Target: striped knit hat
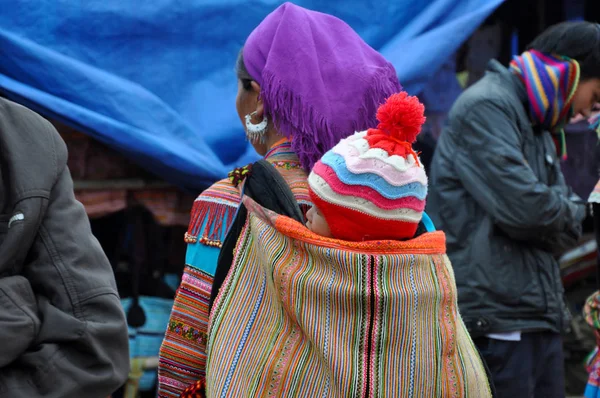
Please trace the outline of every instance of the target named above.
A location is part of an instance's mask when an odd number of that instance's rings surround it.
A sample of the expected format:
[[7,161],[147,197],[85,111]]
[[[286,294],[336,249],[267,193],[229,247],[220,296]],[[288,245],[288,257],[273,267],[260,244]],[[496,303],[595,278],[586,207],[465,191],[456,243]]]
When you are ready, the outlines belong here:
[[312,200],[327,221],[333,236],[338,239],[353,241],[378,240],[400,240],[414,237],[424,209],[427,192],[427,176],[411,144],[415,141],[425,120],[424,107],[416,98],[402,92],[391,96],[377,111],[378,128],[356,133],[343,140],[321,158],[315,165],[309,177],[309,192]]

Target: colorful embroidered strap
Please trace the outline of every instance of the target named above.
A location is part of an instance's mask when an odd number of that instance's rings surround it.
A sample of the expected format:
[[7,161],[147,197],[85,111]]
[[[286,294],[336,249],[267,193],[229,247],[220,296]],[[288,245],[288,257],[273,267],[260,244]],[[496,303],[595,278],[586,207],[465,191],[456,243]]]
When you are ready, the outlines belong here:
[[566,57],[544,54],[535,50],[525,51],[521,56],[515,56],[510,65],[511,71],[520,77],[524,83],[527,91],[531,115],[535,123],[539,124],[559,136],[561,157],[566,158],[566,142],[564,132],[564,126],[572,116],[572,108],[571,103],[579,82],[580,68],[577,61]]

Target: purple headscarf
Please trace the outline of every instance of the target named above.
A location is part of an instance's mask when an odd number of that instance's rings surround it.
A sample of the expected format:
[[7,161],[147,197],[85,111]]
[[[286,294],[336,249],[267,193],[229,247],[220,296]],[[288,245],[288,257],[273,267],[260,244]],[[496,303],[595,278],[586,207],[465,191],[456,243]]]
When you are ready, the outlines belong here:
[[243,49],[244,63],[249,73],[260,86],[266,114],[277,126],[281,134],[291,139],[293,149],[300,159],[304,168],[309,171],[317,160],[342,139],[354,133],[377,125],[376,112],[379,105],[392,94],[400,91],[401,87],[394,68],[383,56],[367,45],[349,25],[333,16],[305,9],[290,3],[284,3],[264,19],[248,38]]

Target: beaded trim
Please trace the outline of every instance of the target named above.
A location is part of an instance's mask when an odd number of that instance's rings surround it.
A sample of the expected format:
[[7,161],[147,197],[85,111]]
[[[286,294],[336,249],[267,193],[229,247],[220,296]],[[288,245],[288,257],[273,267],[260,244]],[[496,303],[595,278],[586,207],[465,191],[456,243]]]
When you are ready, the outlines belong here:
[[[184,241],[188,244],[199,243],[210,247],[221,248],[227,231],[232,223],[241,199],[238,187],[252,172],[252,164],[236,169],[229,173],[228,178],[217,182],[198,197],[194,203],[189,227],[184,236]],[[280,171],[294,192],[298,201],[301,205],[310,203],[306,181],[307,177],[298,158],[292,150],[290,142],[283,142],[270,150],[264,158]],[[304,211],[309,205],[301,206]]]

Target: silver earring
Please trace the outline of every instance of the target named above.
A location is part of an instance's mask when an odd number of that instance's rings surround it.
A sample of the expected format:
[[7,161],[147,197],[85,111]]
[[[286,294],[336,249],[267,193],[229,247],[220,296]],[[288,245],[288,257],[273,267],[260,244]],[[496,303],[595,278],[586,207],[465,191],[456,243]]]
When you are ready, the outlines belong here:
[[245,116],[246,136],[252,143],[264,143],[265,141],[268,124],[268,119],[264,115],[262,121],[257,124],[252,123],[252,117],[258,113],[256,111],[252,113]]

